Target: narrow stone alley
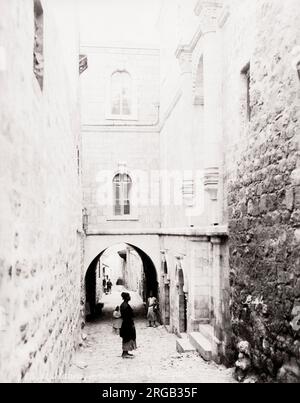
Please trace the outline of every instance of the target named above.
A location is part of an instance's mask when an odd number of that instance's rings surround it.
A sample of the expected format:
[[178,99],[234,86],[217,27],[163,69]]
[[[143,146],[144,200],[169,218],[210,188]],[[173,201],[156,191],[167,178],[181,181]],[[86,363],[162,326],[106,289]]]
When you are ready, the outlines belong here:
[[[142,383],[188,384],[193,383],[300,383],[300,0],[294,0],[50,0],[0,0],[0,379],[0,383],[94,383],[99,391],[99,384]],[[138,349],[126,358],[127,343],[134,341],[130,309],[122,311],[124,350],[122,358],[122,338],[113,331],[113,310],[121,304],[122,290],[129,290],[135,317]],[[156,318],[156,299],[159,305],[159,327],[148,327],[146,310]]]
[[203,383],[233,383],[232,371],[212,363],[207,363],[196,353],[177,354],[176,349],[176,336],[167,332],[163,325],[156,328],[149,328],[144,317],[144,307],[140,298],[136,293],[131,293],[132,299],[131,304],[136,314],[136,323],[138,349],[134,352],[135,358],[127,360],[121,359],[121,338],[112,332],[112,310],[121,303],[120,293],[123,289],[119,288],[111,294],[103,298],[104,307],[101,319],[86,325],[85,332],[87,337],[85,343],[75,355],[69,371],[64,378],[65,382],[99,383]]

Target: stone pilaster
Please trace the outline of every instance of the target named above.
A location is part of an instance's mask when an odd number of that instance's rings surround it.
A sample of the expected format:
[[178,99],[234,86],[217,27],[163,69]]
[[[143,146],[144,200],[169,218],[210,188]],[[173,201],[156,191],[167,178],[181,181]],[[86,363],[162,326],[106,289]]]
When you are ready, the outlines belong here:
[[181,147],[181,159],[183,172],[192,168],[192,161],[191,157],[192,153],[191,146],[192,141],[193,128],[191,124],[192,120],[192,96],[193,92],[192,71],[192,54],[188,47],[184,46],[179,46],[177,49],[175,54],[178,60],[181,72],[180,84],[182,93],[181,106],[181,113],[183,120],[182,124]]
[[192,302],[191,304],[190,317],[191,326],[193,330],[198,331],[199,329],[199,324],[204,323],[210,323],[210,273],[211,271],[210,266],[209,251],[210,245],[208,237],[202,236],[204,237],[198,237],[192,240],[192,256],[190,282],[190,298]]
[[205,1],[201,0],[196,5],[195,12],[199,19],[200,24],[203,37],[203,73],[204,79],[203,83],[204,103],[204,135],[205,139],[204,144],[205,149],[204,176],[206,196],[205,197],[205,208],[207,212],[208,224],[215,225],[220,223],[220,199],[219,184],[220,168],[222,164],[221,159],[222,116],[221,97],[221,74],[220,45],[217,33],[218,22],[218,18],[221,8],[220,2],[216,1]]
[[220,237],[212,237],[210,241],[211,242],[212,264],[212,270],[211,293],[213,304],[212,308],[214,317],[214,325],[218,327],[222,320],[221,298],[222,286],[222,280],[221,257],[221,244],[222,242]]
[[[188,216],[189,216],[188,212],[194,205],[194,187],[192,151],[192,145],[193,129],[192,120],[193,90],[192,67],[192,53],[188,46],[179,46],[177,49],[176,54],[181,70],[181,83],[182,97],[180,106],[181,110],[180,112],[183,120],[182,125],[182,134],[180,139],[181,145],[181,152],[179,158],[181,164],[183,176],[182,191],[184,205]],[[190,225],[190,221],[188,221],[187,225]]]

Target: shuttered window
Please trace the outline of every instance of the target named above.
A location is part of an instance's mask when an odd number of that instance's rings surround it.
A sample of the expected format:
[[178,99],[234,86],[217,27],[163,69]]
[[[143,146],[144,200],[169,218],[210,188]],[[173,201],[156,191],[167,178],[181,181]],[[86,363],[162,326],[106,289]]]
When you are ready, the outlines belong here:
[[131,178],[126,174],[119,174],[114,177],[113,183],[114,193],[114,214],[117,216],[130,215],[131,211],[130,199],[130,195],[132,184]]

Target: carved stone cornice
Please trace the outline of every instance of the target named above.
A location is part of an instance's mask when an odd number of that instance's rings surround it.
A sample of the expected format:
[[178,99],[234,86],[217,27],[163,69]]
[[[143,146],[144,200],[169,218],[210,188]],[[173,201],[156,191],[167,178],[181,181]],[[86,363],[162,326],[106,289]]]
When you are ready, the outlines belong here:
[[184,45],[180,45],[177,49],[175,54],[177,59],[178,59],[182,73],[192,73],[192,53],[189,47],[189,46]]
[[202,33],[200,25],[199,25],[195,33],[190,42],[183,45],[184,44],[180,44],[177,48],[175,54],[176,57],[178,57],[179,53],[182,51],[188,53],[193,53],[199,41],[202,36]]
[[210,194],[211,198],[211,200],[216,200],[217,198],[218,189],[219,183],[219,168],[215,167],[211,167],[213,168],[207,168],[205,169],[204,180],[204,187],[206,191]]
[[219,12],[222,7],[221,1],[213,1],[199,0],[194,10],[195,14],[199,16],[202,33],[205,34],[212,32],[216,32],[218,25],[218,18]]
[[195,187],[193,179],[184,179],[182,187],[183,199],[185,203],[186,206],[191,207],[194,205],[194,187]]

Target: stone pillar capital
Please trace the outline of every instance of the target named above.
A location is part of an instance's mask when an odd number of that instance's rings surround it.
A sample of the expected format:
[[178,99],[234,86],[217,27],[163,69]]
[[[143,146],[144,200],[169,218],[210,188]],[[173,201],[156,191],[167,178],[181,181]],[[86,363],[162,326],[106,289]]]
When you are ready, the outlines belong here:
[[177,254],[175,257],[176,260],[180,263],[184,260],[185,256],[183,253],[179,253],[181,254]]
[[214,236],[212,236],[210,242],[215,245],[221,245],[222,241],[220,237]]
[[218,23],[218,13],[222,7],[222,3],[217,0],[213,1],[205,0],[199,0],[194,10],[195,14],[199,17],[201,26],[201,30],[204,35],[211,32],[216,32]]

